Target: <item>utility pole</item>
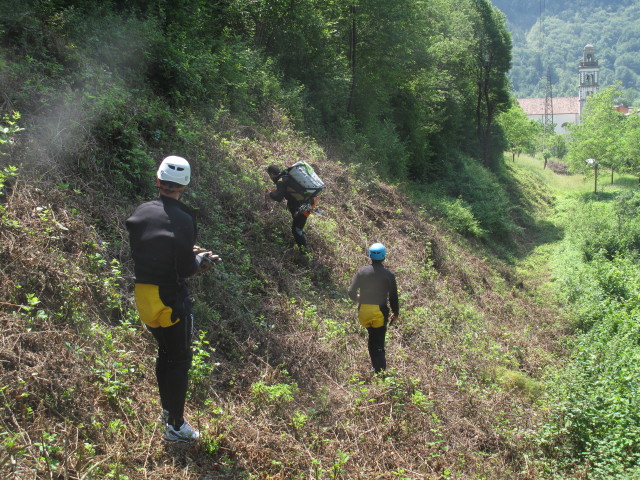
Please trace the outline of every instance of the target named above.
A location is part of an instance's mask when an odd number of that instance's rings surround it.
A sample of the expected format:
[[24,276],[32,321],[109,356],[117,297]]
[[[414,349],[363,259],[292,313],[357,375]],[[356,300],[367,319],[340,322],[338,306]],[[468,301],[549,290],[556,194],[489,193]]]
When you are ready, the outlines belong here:
[[[547,70],[544,85],[544,91],[545,95],[544,106],[543,131],[542,146],[543,155],[545,154],[547,142],[547,136],[553,133],[549,130],[553,128],[553,99],[552,86],[551,71],[545,51],[544,41],[545,42],[544,24],[545,0],[540,0],[540,21],[541,43],[541,49],[543,60],[547,65]],[[546,168],[547,162],[547,158],[545,155],[544,168]]]
[[553,97],[552,88],[551,73],[549,65],[547,68],[545,94],[544,117],[544,130],[546,135],[548,129],[553,129]]

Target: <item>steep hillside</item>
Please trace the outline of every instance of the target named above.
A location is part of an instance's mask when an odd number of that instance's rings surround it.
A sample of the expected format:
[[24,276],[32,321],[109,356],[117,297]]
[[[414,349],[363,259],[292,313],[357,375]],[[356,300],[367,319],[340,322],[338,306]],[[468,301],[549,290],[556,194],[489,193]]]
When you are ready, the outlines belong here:
[[[322,148],[291,130],[285,119],[274,114],[267,133],[242,128],[212,129],[195,164],[194,184],[187,202],[199,210],[200,242],[225,258],[214,271],[191,281],[196,300],[198,337],[188,411],[204,434],[202,441],[192,446],[165,445],[161,440],[153,369],[154,339],[141,327],[132,304],[131,264],[123,222],[136,205],[114,193],[103,193],[77,181],[66,182],[23,164],[15,177],[7,173],[3,195],[0,306],[0,391],[2,396],[0,476],[4,478],[286,479],[297,478],[537,479],[534,440],[529,436],[540,417],[535,401],[542,387],[535,381],[553,362],[558,323],[551,305],[538,300],[528,279],[516,276],[513,266],[496,259],[480,244],[453,233],[428,204],[417,204],[404,194],[404,186],[383,184],[367,167],[348,163],[336,148]],[[344,292],[355,269],[366,262],[365,249],[372,241],[384,241],[390,253],[387,265],[396,272],[401,292],[401,316],[388,338],[389,377],[381,380],[370,376],[364,334]],[[268,184],[264,166],[303,158],[311,162],[329,186],[307,228],[312,257],[308,262],[294,254],[286,209],[262,203]],[[550,200],[536,182],[508,171],[514,205],[541,205]],[[542,196],[533,201],[526,191]]]
[[[544,212],[554,200],[540,183],[504,165],[501,154],[503,139],[493,116],[508,106],[509,93],[505,73],[512,55],[503,17],[487,1],[373,2],[356,9],[345,0],[320,4],[314,1],[29,0],[0,3],[0,214],[0,423],[0,479],[293,479],[480,479],[539,478],[535,428],[543,413],[538,403],[544,369],[555,367],[560,324],[551,299],[540,296],[537,279],[518,274],[518,262],[547,239]],[[187,415],[204,434],[195,446],[163,444],[154,374],[155,341],[141,325],[132,301],[133,279],[125,221],[138,204],[155,196],[155,168],[170,153],[186,157],[195,171],[184,200],[198,213],[199,242],[225,259],[213,271],[192,280],[197,330]],[[366,262],[365,251],[371,242],[384,241],[401,290],[401,316],[388,338],[389,375],[383,379],[371,376],[363,331],[345,291],[355,270]],[[301,158],[314,165],[328,187],[307,227],[311,259],[295,254],[288,212],[280,205],[264,204],[268,164],[286,165]]]

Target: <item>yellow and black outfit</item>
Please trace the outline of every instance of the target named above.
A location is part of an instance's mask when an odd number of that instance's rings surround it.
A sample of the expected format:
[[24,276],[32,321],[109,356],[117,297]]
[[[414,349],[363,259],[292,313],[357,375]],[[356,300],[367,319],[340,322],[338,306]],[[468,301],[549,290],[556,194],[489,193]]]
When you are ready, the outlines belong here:
[[197,233],[197,226],[192,211],[179,201],[161,194],[158,199],[141,204],[126,222],[130,237],[130,245],[134,262],[136,306],[142,321],[152,333],[158,344],[158,353],[156,361],[156,374],[162,407],[169,412],[169,422],[176,428],[182,424],[188,383],[188,374],[192,361],[193,316],[192,311],[193,302],[184,280],[200,269],[199,260],[193,252]]
[[360,268],[355,275],[348,290],[348,294],[351,299],[358,302],[359,323],[368,330],[368,349],[372,365],[376,373],[386,369],[385,339],[390,309],[395,315],[399,315],[399,304],[396,279],[393,273],[382,265],[382,261],[372,260],[371,264]]

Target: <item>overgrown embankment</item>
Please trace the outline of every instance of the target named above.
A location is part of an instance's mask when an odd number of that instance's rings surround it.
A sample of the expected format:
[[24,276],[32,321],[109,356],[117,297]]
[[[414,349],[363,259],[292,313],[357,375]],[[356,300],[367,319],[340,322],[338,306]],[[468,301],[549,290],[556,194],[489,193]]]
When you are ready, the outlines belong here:
[[[537,190],[542,201],[532,200],[533,181],[501,168],[499,131],[488,127],[508,100],[506,77],[511,53],[503,17],[487,1],[401,2],[379,2],[353,10],[351,2],[334,2],[320,9],[317,2],[181,2],[168,8],[165,1],[30,1],[8,3],[0,20],[0,78],[2,126],[0,133],[0,274],[0,396],[2,400],[0,476],[20,479],[189,478],[350,478],[539,478],[538,466],[530,461],[532,430],[539,418],[540,375],[555,359],[556,311],[533,295],[529,282],[514,271],[512,260],[545,239],[525,238],[540,225],[533,208],[548,200],[542,187]],[[186,157],[195,169],[186,200],[198,213],[201,243],[225,258],[213,272],[190,281],[195,296],[198,329],[188,415],[203,432],[202,442],[186,447],[162,445],[153,367],[154,342],[138,321],[132,301],[132,271],[124,222],[138,203],[155,196],[153,172],[161,158],[172,153]],[[402,314],[388,341],[390,374],[384,381],[370,378],[364,335],[343,292],[355,270],[364,263],[367,244],[383,240],[400,283]],[[309,160],[328,184],[319,215],[312,217],[307,229],[313,257],[308,263],[293,254],[287,211],[263,205],[267,163],[289,164],[293,159]],[[376,170],[397,179],[430,180],[429,185],[393,184],[376,177]],[[477,69],[489,47],[495,62]],[[485,152],[479,161],[462,152]],[[348,43],[356,24],[358,45]],[[320,147],[310,131],[328,142]]]
[[622,188],[612,185],[605,192],[568,195],[559,205],[559,221],[565,226],[566,234],[555,258],[556,293],[568,305],[576,335],[571,344],[571,355],[560,370],[548,378],[551,419],[541,432],[540,440],[549,464],[553,470],[571,478],[605,480],[636,478],[639,472],[640,454],[638,450],[638,392],[640,388],[638,334],[640,322],[638,299],[640,228],[638,217],[640,198],[637,188]]
[[[451,231],[428,203],[416,203],[403,194],[401,187],[381,183],[365,166],[349,165],[290,130],[285,120],[276,120],[274,135],[234,131],[212,134],[202,142],[208,153],[195,162],[194,183],[187,201],[199,211],[200,242],[221,255],[225,261],[211,273],[193,280],[198,330],[188,414],[204,433],[201,443],[187,447],[163,445],[156,419],[158,411],[153,370],[154,341],[140,325],[131,302],[131,267],[123,221],[136,205],[78,184],[47,181],[25,167],[4,186],[2,221],[2,332],[0,381],[3,403],[2,476],[12,478],[436,478],[539,478],[535,465],[526,459],[532,451],[529,435],[540,416],[535,404],[542,387],[538,382],[544,368],[554,363],[556,312],[537,300],[510,265],[492,256],[482,244]],[[355,269],[365,262],[364,249],[373,241],[384,241],[390,253],[387,265],[398,274],[402,315],[388,337],[389,376],[382,381],[370,377],[364,334],[355,320],[355,307],[346,299],[344,291]],[[308,263],[294,255],[289,228],[290,216],[279,205],[265,210],[262,193],[268,184],[264,168],[269,163],[284,163],[292,158],[310,160],[329,187],[321,200],[322,214],[313,216],[307,227],[313,257]]]

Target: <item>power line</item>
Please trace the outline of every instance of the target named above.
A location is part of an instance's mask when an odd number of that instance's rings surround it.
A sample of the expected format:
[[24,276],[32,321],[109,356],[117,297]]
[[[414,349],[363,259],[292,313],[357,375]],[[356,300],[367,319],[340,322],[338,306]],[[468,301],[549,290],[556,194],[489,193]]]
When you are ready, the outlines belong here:
[[545,97],[543,127],[543,151],[545,147],[548,129],[552,127],[553,121],[553,99],[552,86],[551,69],[549,63],[549,59],[545,45],[544,17],[546,5],[545,4],[545,0],[540,0],[540,23],[541,45],[541,61],[543,68],[546,66],[546,76],[543,72],[544,78],[544,91]]

